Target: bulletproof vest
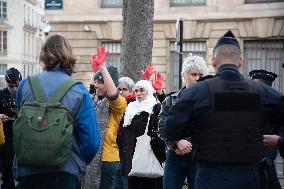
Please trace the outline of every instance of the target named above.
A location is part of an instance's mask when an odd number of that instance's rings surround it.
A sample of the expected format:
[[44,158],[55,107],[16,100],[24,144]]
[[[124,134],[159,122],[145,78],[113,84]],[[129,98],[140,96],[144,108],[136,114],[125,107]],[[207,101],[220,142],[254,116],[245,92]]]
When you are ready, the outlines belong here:
[[196,125],[198,138],[195,138],[196,151],[195,158],[200,162],[222,164],[249,164],[258,162],[263,156],[262,132],[263,122],[261,111],[261,98],[259,92],[257,83],[249,80],[239,81],[227,81],[219,78],[216,78],[206,81],[208,83],[212,101],[212,109],[209,114],[209,116]]

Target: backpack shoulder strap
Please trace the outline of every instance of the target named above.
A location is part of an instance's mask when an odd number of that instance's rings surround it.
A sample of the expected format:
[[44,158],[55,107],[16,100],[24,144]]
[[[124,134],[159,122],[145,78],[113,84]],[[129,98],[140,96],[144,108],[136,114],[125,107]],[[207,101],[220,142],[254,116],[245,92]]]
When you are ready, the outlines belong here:
[[40,85],[40,83],[38,78],[35,74],[34,76],[28,76],[28,80],[30,85],[32,89],[32,91],[34,95],[36,101],[39,102],[44,102],[46,98],[44,94]]
[[53,103],[60,102],[61,100],[65,95],[75,84],[80,83],[82,82],[71,79],[68,79],[70,80],[65,81],[55,92],[49,101],[49,103]]

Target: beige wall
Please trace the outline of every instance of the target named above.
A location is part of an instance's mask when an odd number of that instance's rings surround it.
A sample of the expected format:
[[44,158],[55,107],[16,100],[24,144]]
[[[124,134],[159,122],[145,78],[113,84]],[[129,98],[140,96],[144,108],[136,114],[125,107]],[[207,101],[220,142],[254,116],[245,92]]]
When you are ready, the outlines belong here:
[[[177,18],[181,17],[184,21],[184,41],[197,40],[206,41],[207,47],[207,53],[206,60],[210,66],[210,62],[213,48],[218,38],[224,34],[230,28],[243,45],[243,40],[250,39],[284,39],[284,2],[278,3],[270,3],[244,4],[244,0],[207,0],[206,6],[176,7],[169,7],[169,0],[155,0],[154,29],[153,57],[152,62],[158,70],[164,75],[166,80],[171,71],[169,68],[170,42],[175,40],[175,23]],[[91,67],[89,64],[89,58],[102,41],[110,40],[111,41],[120,41],[122,36],[122,17],[120,8],[100,8],[100,1],[86,0],[79,3],[75,0],[64,1],[64,10],[60,11],[46,11],[45,20],[50,22],[52,29],[52,33],[63,34],[72,44],[75,56],[78,58],[77,72],[74,77],[81,80],[88,86],[92,76]],[[84,25],[90,25],[91,32],[84,31]],[[164,88],[169,89],[168,82],[164,81]],[[215,71],[210,67],[211,72]]]

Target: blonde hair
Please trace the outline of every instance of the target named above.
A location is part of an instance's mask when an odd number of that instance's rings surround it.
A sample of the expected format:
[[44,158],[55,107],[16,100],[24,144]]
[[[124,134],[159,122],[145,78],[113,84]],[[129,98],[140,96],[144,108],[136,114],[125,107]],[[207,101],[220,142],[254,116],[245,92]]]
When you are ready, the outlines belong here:
[[181,74],[183,79],[185,79],[185,77],[189,71],[192,72],[196,72],[203,75],[203,76],[208,75],[208,69],[207,65],[205,61],[202,57],[197,55],[192,55],[190,52],[186,58],[185,58],[183,62]]
[[44,65],[44,70],[51,70],[56,67],[58,66],[60,68],[64,69],[67,74],[71,75],[74,71],[74,67],[76,63],[76,59],[73,57],[72,53],[72,49],[71,47],[65,38],[59,35],[52,35],[54,36],[50,36],[42,46],[40,56],[40,60]]

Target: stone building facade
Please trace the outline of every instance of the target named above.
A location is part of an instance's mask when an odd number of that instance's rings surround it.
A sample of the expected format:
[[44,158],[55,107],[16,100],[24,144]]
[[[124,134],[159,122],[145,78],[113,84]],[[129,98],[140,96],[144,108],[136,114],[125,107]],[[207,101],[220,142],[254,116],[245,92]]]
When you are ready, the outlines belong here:
[[0,88],[4,87],[5,85],[4,75],[6,70],[12,67],[17,68],[24,76],[31,75],[40,71],[42,69],[38,63],[38,58],[40,47],[42,43],[42,39],[39,35],[39,31],[41,23],[41,17],[44,11],[40,8],[41,4],[39,0],[15,0],[11,1],[7,0],[0,0]]
[[[196,53],[204,56],[210,68],[210,73],[214,72],[210,62],[212,55],[213,48],[218,38],[230,29],[240,41],[242,53],[244,57],[245,63],[241,70],[247,77],[249,71],[253,69],[264,69],[275,72],[279,75],[273,87],[282,92],[284,88],[282,63],[284,63],[284,0],[279,0],[167,0],[155,0],[154,29],[153,53],[152,62],[158,71],[164,75],[165,80],[163,87],[167,92],[178,89],[179,72],[178,67],[178,55],[174,43],[176,39],[176,22],[177,18],[183,18],[184,27],[184,40],[183,47],[184,51],[183,58],[189,53]],[[88,86],[93,75],[89,61],[90,57],[97,47],[103,44],[109,49],[110,55],[108,60],[109,64],[119,65],[120,43],[122,36],[122,13],[121,6],[122,0],[90,0],[78,1],[74,0],[62,1],[63,5],[61,10],[46,10],[44,20],[49,22],[51,26],[51,30],[50,34],[56,33],[64,36],[70,41],[78,61],[74,77],[81,80]]]

